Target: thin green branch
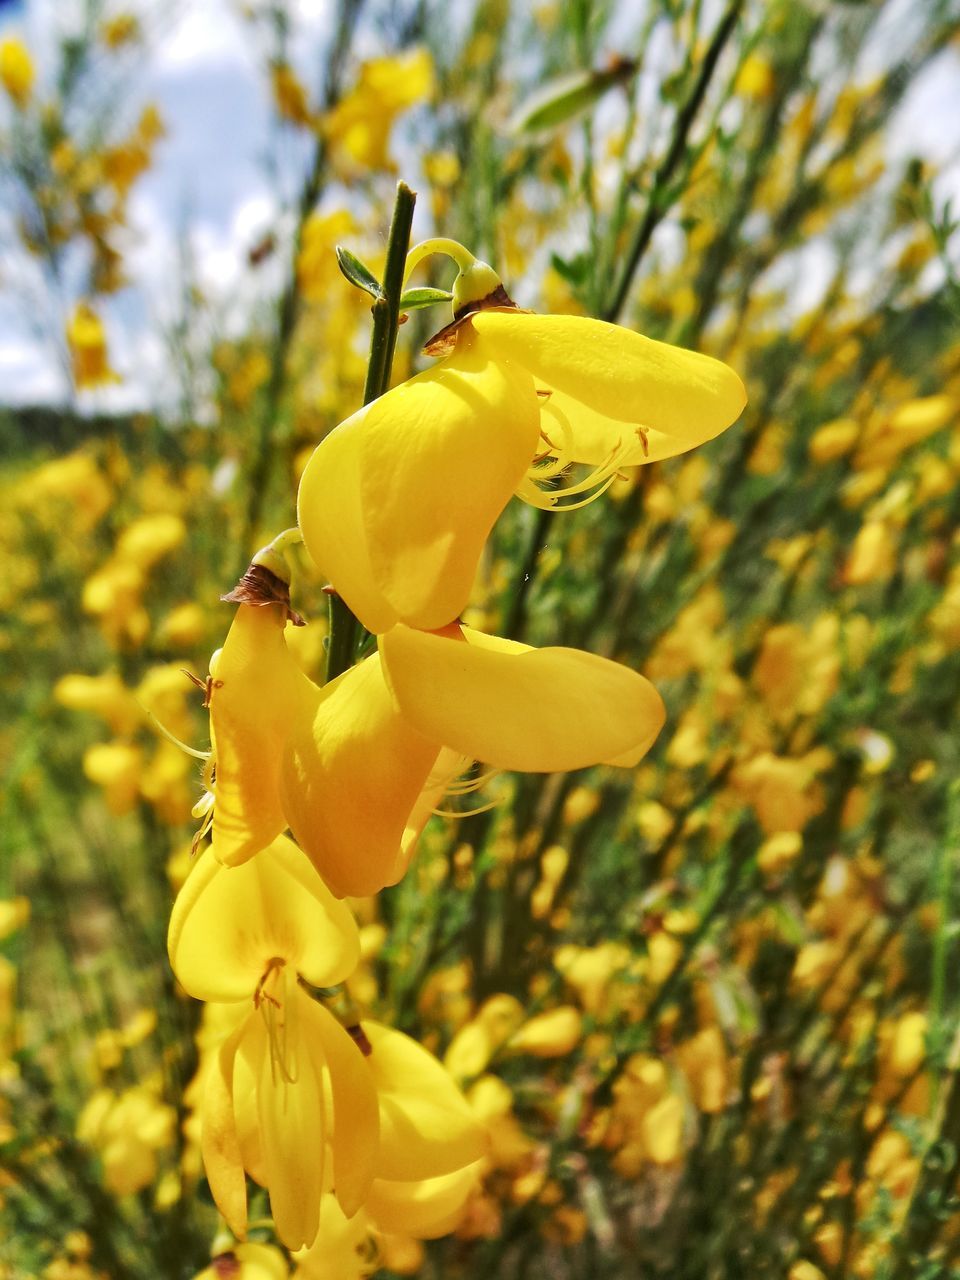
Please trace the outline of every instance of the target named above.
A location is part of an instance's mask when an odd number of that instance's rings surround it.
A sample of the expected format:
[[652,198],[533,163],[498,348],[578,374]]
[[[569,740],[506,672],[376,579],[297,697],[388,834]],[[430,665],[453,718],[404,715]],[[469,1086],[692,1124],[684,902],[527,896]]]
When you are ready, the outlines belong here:
[[[373,318],[370,352],[362,402],[367,405],[388,390],[399,325],[400,303],[416,195],[405,183],[399,182],[389,235],[381,296],[374,303],[371,309]],[[342,599],[334,594],[330,596],[330,631],[327,657],[326,680],[330,681],[354,664],[358,644],[363,640],[359,622]]]

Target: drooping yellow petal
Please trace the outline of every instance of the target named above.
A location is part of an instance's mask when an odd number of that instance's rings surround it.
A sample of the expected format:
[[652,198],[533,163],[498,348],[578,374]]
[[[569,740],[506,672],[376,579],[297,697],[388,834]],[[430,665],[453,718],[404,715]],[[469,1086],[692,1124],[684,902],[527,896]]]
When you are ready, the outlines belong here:
[[447,1234],[458,1225],[468,1198],[479,1182],[483,1163],[475,1162],[449,1174],[418,1181],[403,1182],[377,1178],[373,1183],[366,1202],[366,1209],[380,1230],[426,1239],[434,1238]]
[[485,1153],[485,1134],[452,1077],[435,1057],[410,1038],[391,1028],[366,1021],[362,1024],[374,1050],[367,1060],[376,1084],[380,1107],[380,1148],[377,1166],[377,1177],[406,1182],[449,1174],[481,1158]]
[[201,1151],[207,1177],[214,1200],[234,1235],[241,1240],[246,1236],[247,1214],[246,1185],[233,1104],[233,1082],[234,1064],[240,1042],[247,1030],[247,1022],[235,1030],[223,1044],[206,1076],[202,1106]]
[[[307,1049],[300,1025],[291,1027],[290,1062],[293,1067],[292,1078],[287,1078],[266,1046],[261,1057],[257,1082],[258,1115],[264,1174],[277,1235],[290,1250],[311,1244],[317,1235],[323,1184],[326,1124],[322,1062]],[[282,1017],[297,1022],[310,1014],[311,1000],[291,982]]]
[[279,799],[278,779],[281,748],[298,705],[317,696],[317,690],[296,665],[284,642],[285,609],[280,605],[240,605],[228,635],[211,672],[214,679],[210,700],[211,734],[216,766],[213,846],[218,860],[233,867],[252,857],[272,841],[286,826]]
[[[601,463],[619,439],[630,452],[628,466],[644,461],[642,443],[634,433],[623,431],[623,423],[650,429],[650,444],[659,447],[654,432],[685,442],[674,453],[714,437],[734,422],[747,402],[742,380],[727,366],[714,358],[644,337],[628,329],[585,317],[538,315],[507,311],[478,312],[471,320],[482,348],[498,360],[513,360],[534,374],[538,387],[552,390],[557,396],[557,408],[569,418],[572,440],[567,461]],[[579,436],[581,415],[584,434],[582,446]],[[602,419],[609,419],[609,430],[604,430]]]
[[351,1037],[326,1009],[310,1001],[309,1015],[303,1018],[303,1032],[321,1047],[328,1071],[333,1110],[331,1146],[333,1161],[333,1189],[341,1208],[348,1218],[353,1216],[365,1201],[375,1170],[379,1145],[380,1120],[375,1082],[367,1060]]
[[383,679],[379,656],[375,654],[328,685],[314,713],[308,708],[298,716],[282,753],[281,784],[284,813],[296,838],[332,891],[339,896],[368,896],[397,881],[407,868],[401,845],[407,824],[437,758],[439,745],[423,738],[399,713]]
[[301,850],[282,835],[253,859],[236,868],[221,867],[208,848],[179,892],[170,920],[167,943],[171,964],[182,986],[197,999],[223,1001],[251,999],[270,963],[281,960],[315,986],[331,986],[349,977],[359,960],[359,933],[353,917],[343,903],[336,900]]
[[326,1194],[321,1205],[320,1230],[316,1240],[308,1250],[298,1252],[295,1258],[299,1280],[361,1280],[370,1273],[365,1259],[370,1255],[367,1246],[371,1230],[367,1215],[361,1212],[348,1219],[332,1194]]
[[299,522],[308,551],[367,629],[380,634],[400,619],[414,627],[437,628],[455,619],[466,605],[481,552],[491,528],[530,464],[538,439],[539,415],[532,377],[513,361],[482,351],[465,326],[453,355],[379,398],[337,427],[318,447],[303,472],[298,499]]
[[378,641],[385,674],[402,714],[420,733],[457,751],[501,768],[532,772],[564,771],[602,763],[635,764],[653,743],[664,721],[665,713],[660,695],[644,677],[617,663],[581,651],[557,647],[538,650],[463,628],[449,628],[444,634],[420,632],[398,625]]
[[539,1057],[563,1056],[571,1053],[581,1039],[583,1018],[580,1011],[573,1005],[563,1005],[537,1015],[532,1018],[516,1031],[507,1043],[507,1052],[524,1053]]

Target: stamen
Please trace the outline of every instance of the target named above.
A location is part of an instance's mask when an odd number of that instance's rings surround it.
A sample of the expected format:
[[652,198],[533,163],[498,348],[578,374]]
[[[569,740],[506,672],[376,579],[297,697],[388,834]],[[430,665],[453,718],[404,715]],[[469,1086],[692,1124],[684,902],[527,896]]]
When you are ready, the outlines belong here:
[[470,810],[457,811],[453,811],[434,808],[431,812],[437,816],[458,819],[474,816],[492,810],[500,803],[500,799],[494,799],[486,804]]
[[[283,958],[275,957],[270,960],[254,992],[254,1005],[263,1018],[268,1040],[272,1081],[276,1086],[278,1079],[287,1084],[295,1084],[298,1078],[296,1067],[296,1028],[292,1024],[296,1014],[296,1000],[289,999],[289,979]],[[277,974],[281,987],[281,998],[275,997],[265,986]]]
[[138,699],[138,704],[160,733],[181,750],[192,757],[205,761],[209,760],[212,752],[195,749],[186,744],[167,729],[160,721],[155,714]]
[[473,779],[463,779],[452,782],[446,789],[446,795],[459,795],[468,794],[475,791],[500,774],[502,770],[496,769],[491,769]]

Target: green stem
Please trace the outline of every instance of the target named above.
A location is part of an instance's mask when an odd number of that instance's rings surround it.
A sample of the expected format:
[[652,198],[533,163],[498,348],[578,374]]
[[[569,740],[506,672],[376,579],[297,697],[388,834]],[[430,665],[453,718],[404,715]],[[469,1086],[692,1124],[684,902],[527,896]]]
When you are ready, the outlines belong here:
[[[946,833],[937,851],[933,877],[939,917],[933,943],[930,1008],[929,1053],[936,1072],[942,1071],[947,1056],[950,1022],[946,1013],[950,941],[952,870],[951,860],[960,839],[960,784],[954,783],[948,792]],[[933,1092],[933,1102],[935,1106],[939,1099],[939,1076]]]
[[622,310],[637,269],[657,227],[673,203],[668,193],[669,183],[686,149],[689,134],[710,84],[721,54],[733,31],[743,6],[743,0],[731,0],[704,55],[697,78],[687,99],[678,113],[670,146],[655,174],[653,188],[645,213],[632,242],[614,296],[602,315],[604,319],[612,322],[617,320]]
[[[389,234],[381,297],[371,307],[373,319],[370,351],[362,404],[367,405],[387,391],[389,385],[399,325],[400,304],[416,195],[405,183],[399,182]],[[326,680],[330,681],[354,664],[358,643],[363,639],[358,619],[338,595],[330,595],[330,631],[327,658]]]

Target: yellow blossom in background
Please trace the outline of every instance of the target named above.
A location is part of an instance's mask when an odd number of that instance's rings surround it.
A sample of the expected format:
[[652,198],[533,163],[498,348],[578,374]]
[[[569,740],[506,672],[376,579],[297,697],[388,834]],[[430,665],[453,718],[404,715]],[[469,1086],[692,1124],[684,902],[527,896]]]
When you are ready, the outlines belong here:
[[357,225],[353,214],[345,209],[337,209],[327,213],[313,212],[303,225],[297,264],[298,278],[303,295],[310,302],[329,303],[332,290],[339,278],[335,249],[337,244],[356,234]]
[[173,1107],[160,1101],[155,1090],[149,1087],[138,1086],[117,1094],[108,1089],[99,1090],[91,1098],[78,1119],[77,1136],[97,1149],[103,1162],[106,1186],[117,1196],[131,1195],[151,1185],[156,1177],[158,1153],[173,1143],[176,1113]]
[[100,35],[105,44],[112,50],[139,41],[142,35],[140,23],[135,14],[121,12],[110,17],[103,22],[100,28]]
[[121,380],[109,365],[106,333],[101,319],[87,302],[79,302],[68,324],[66,334],[75,386],[80,390],[117,382]]
[[428,98],[433,93],[434,79],[432,59],[425,48],[414,48],[399,57],[375,59],[362,64],[355,86],[321,121],[321,128],[330,142],[337,161],[349,170],[371,171],[390,167],[388,156],[389,137],[395,117],[403,111]]
[[293,69],[287,62],[275,63],[271,68],[271,81],[277,112],[286,120],[297,125],[309,125],[313,119],[306,90]]
[[14,36],[8,36],[0,42],[0,82],[14,103],[21,109],[25,108],[29,102],[35,77],[35,71],[33,61],[29,52],[22,40]]

